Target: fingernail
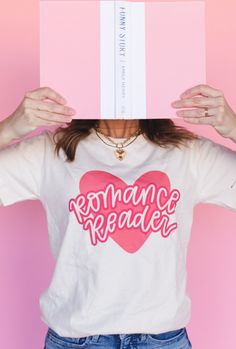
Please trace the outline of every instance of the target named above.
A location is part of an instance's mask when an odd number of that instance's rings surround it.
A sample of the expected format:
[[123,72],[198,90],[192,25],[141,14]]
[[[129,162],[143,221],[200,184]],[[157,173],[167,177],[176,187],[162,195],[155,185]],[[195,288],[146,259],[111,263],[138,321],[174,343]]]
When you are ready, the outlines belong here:
[[67,100],[64,98],[63,97],[59,97],[59,101],[63,103],[67,103]]
[[76,112],[76,110],[75,110],[71,108],[70,110],[69,108],[69,113],[71,114],[75,114]]
[[181,99],[187,97],[188,96],[188,92],[186,91],[180,95],[180,97]]

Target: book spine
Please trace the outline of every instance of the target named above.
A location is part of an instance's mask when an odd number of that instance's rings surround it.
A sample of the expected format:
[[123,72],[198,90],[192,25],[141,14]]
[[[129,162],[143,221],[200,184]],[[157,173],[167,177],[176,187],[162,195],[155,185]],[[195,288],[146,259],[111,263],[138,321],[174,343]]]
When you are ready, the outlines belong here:
[[101,117],[105,119],[119,119],[146,118],[146,63],[145,22],[145,3],[141,2],[136,3],[125,0],[101,1],[100,22],[101,22],[100,33],[101,53],[100,51],[101,71]]
[[131,49],[131,10],[130,3],[126,1],[115,1],[115,56],[114,68],[115,84],[116,108],[116,118],[122,119],[130,115],[131,117],[131,78]]

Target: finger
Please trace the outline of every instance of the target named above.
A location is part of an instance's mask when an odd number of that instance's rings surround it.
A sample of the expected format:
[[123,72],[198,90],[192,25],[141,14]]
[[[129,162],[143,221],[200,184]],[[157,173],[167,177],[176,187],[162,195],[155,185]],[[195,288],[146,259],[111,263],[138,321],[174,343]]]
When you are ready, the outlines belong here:
[[52,112],[53,113],[63,114],[67,116],[68,115],[72,115],[76,113],[76,112],[74,109],[67,106],[62,106],[55,103],[51,103],[43,102],[38,100],[34,100],[29,98],[26,98],[24,104],[25,102],[25,106],[32,109],[38,109]]
[[27,97],[38,100],[42,100],[46,98],[47,98],[61,104],[65,104],[66,103],[66,99],[63,97],[57,92],[51,88],[49,87],[43,87],[27,92],[25,95],[25,97]]
[[176,108],[191,107],[215,107],[222,106],[224,105],[224,101],[223,97],[219,96],[221,97],[208,98],[202,97],[198,97],[186,99],[183,99],[173,102],[171,105]]
[[200,84],[184,91],[180,96],[180,98],[192,97],[199,94],[208,97],[216,97],[225,95],[222,93],[224,92],[219,89],[214,88],[208,85]]
[[204,117],[192,118],[188,117],[184,118],[184,121],[188,123],[197,124],[202,124],[214,126],[216,125],[216,117],[214,116],[210,116],[208,117]]
[[[185,110],[177,111],[176,113],[178,116],[190,118],[195,117],[205,117],[205,114],[206,110],[202,108],[198,108],[198,109]],[[216,116],[218,113],[218,108],[209,108],[207,111],[209,116]]]
[[38,118],[38,123],[37,121],[35,126],[39,127],[42,126],[49,125],[53,125],[68,126],[69,122],[56,122],[44,119],[44,121],[42,124],[42,120]]
[[55,122],[61,123],[70,122],[72,121],[72,118],[69,116],[65,117],[65,116],[60,114],[48,112],[47,111],[43,111],[32,109],[32,117],[33,115],[43,120]]

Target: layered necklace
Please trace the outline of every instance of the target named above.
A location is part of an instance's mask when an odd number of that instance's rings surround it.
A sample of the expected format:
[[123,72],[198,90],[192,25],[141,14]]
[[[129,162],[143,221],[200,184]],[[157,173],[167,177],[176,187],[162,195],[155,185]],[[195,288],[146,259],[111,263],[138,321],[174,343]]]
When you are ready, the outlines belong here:
[[[114,154],[119,161],[123,160],[126,155],[126,151],[123,149],[125,148],[136,140],[139,135],[143,133],[141,130],[142,129],[139,129],[134,133],[123,141],[121,142],[116,142],[110,137],[103,133],[103,131],[98,127],[93,128],[95,129],[97,135],[102,142],[107,145],[111,147],[115,148]],[[107,140],[111,143],[107,143],[102,137],[102,136]]]

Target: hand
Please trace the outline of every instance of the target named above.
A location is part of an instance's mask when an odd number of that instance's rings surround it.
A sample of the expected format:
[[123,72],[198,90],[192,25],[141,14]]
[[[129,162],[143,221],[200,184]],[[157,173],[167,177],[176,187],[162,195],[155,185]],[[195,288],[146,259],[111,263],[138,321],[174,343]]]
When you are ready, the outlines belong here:
[[[236,135],[236,115],[227,102],[222,91],[211,87],[207,85],[198,85],[189,89],[180,95],[181,99],[172,103],[171,105],[176,108],[192,108],[196,107],[198,109],[181,110],[176,112],[177,115],[183,117],[185,121],[190,123],[197,124],[205,124],[213,126],[220,135],[227,138],[235,139]],[[207,112],[209,116],[205,116],[206,108],[208,108]],[[201,95],[200,98],[196,96]]]
[[[5,130],[9,130],[9,134],[14,135],[14,138],[19,138],[36,129],[41,126],[52,125],[64,124],[72,120],[72,116],[76,112],[70,108],[65,106],[66,100],[55,91],[48,87],[43,87],[32,91],[26,92],[22,102],[17,108],[9,117],[4,120],[5,126]],[[46,101],[47,98],[50,101]]]

